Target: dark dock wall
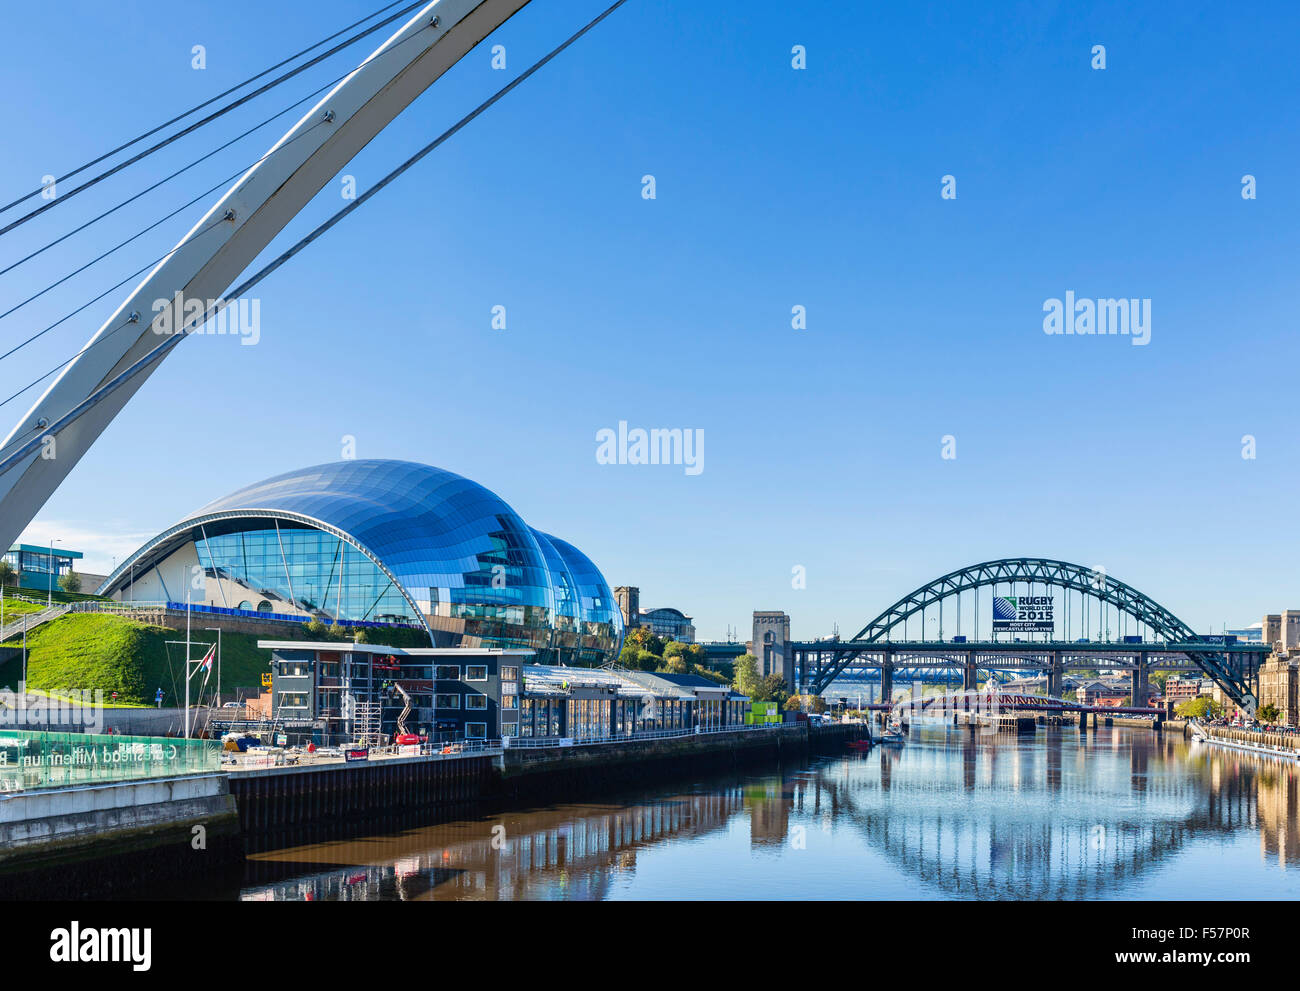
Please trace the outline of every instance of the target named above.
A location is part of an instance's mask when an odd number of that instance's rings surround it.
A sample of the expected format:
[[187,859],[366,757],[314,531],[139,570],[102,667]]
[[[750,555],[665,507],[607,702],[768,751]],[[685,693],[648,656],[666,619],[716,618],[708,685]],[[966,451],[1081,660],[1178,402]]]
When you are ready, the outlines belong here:
[[872,738],[871,730],[866,724],[828,724],[830,725],[810,726],[808,730],[809,742],[809,752],[816,755],[833,754],[844,750],[849,742]]
[[358,763],[296,768],[278,768],[234,773],[230,777],[230,793],[236,798],[241,829],[247,833],[397,811],[446,807],[478,801],[491,791],[495,778],[492,756],[450,759],[410,758]]
[[726,771],[802,758],[808,751],[809,739],[807,724],[791,724],[760,731],[754,730],[650,740],[640,740],[581,747],[507,750],[502,760],[498,796],[513,801],[533,800],[586,795],[595,791],[666,780],[695,773]]
[[810,753],[834,753],[867,732],[862,726],[811,726],[800,722],[766,729],[608,743],[588,746],[506,749],[502,755],[445,759],[418,757],[359,763],[243,771],[230,774],[230,792],[237,802],[240,827],[247,834],[407,811],[442,811],[479,802],[551,800],[704,772],[729,771],[799,759]]
[[[7,897],[44,896],[101,898],[144,880],[166,894],[189,876],[225,877],[235,892],[244,852],[262,848],[275,837],[300,837],[319,830],[347,832],[413,813],[438,819],[468,814],[476,807],[570,800],[625,787],[802,760],[808,753],[831,753],[865,734],[861,726],[812,727],[800,722],[766,729],[560,748],[517,748],[496,756],[398,758],[361,763],[255,769],[224,775],[122,784],[107,790],[120,798],[110,810],[95,790],[75,789],[23,796],[9,804],[11,822],[0,823],[6,856],[0,859],[0,889]],[[197,825],[206,830],[207,844],[199,850],[191,842]],[[20,802],[39,804],[30,814],[17,810]]]

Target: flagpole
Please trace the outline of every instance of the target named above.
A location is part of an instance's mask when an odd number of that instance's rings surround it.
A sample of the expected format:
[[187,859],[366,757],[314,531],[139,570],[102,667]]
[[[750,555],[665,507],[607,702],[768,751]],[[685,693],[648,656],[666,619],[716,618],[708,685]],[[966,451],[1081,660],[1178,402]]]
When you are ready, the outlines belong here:
[[216,660],[217,664],[217,684],[215,692],[216,702],[220,704],[221,672],[222,650],[221,644],[222,636],[222,632],[221,628],[204,628],[208,631],[213,631],[218,633]]
[[186,582],[186,611],[187,617],[186,644],[184,664],[185,697],[184,724],[184,735],[187,740],[190,735],[190,667],[191,641],[190,618],[191,614],[190,605],[190,592],[189,583]]

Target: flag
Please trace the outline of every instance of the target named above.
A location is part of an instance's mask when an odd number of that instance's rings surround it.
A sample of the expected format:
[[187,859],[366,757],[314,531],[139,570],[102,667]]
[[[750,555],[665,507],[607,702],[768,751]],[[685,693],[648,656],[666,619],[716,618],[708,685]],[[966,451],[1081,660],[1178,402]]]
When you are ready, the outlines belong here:
[[199,669],[205,671],[205,675],[202,686],[206,686],[211,673],[213,661],[216,649],[216,644],[211,645],[201,661]]

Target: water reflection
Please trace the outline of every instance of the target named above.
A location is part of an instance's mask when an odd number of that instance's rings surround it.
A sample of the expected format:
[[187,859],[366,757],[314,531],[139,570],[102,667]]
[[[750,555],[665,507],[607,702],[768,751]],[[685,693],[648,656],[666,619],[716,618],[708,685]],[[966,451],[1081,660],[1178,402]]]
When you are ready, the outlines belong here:
[[1295,867],[1300,840],[1299,784],[1296,766],[1136,730],[1039,729],[1035,736],[985,736],[965,728],[917,727],[906,747],[819,761],[776,774],[702,783],[623,799],[505,813],[345,840],[289,846],[252,855],[240,897],[248,899],[441,899],[774,898],[1028,898],[1032,899],[1294,897],[1300,886]]

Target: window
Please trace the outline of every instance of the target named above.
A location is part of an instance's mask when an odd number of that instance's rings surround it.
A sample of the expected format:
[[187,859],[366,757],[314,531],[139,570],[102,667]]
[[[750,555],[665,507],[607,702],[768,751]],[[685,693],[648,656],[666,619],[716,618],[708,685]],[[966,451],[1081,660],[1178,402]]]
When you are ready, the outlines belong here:
[[486,723],[480,722],[470,722],[465,724],[465,735],[466,739],[484,739],[486,735]]
[[501,708],[505,710],[515,710],[517,707],[517,696],[513,695],[502,695]]
[[310,671],[310,667],[308,662],[289,661],[280,661],[280,675],[283,677],[301,677],[308,676]]
[[465,681],[486,681],[488,678],[488,670],[486,666],[482,665],[468,665],[465,669]]
[[465,708],[468,710],[485,710],[487,707],[487,698],[485,695],[473,694],[465,694]]
[[457,665],[441,665],[436,667],[435,672],[435,680],[460,680],[460,667]]
[[307,694],[299,692],[281,692],[279,699],[279,707],[281,710],[288,709],[307,709]]
[[518,666],[503,666],[501,669],[500,680],[504,682],[513,682],[518,680]]
[[437,694],[435,697],[435,708],[442,709],[460,709],[460,696],[456,694]]

